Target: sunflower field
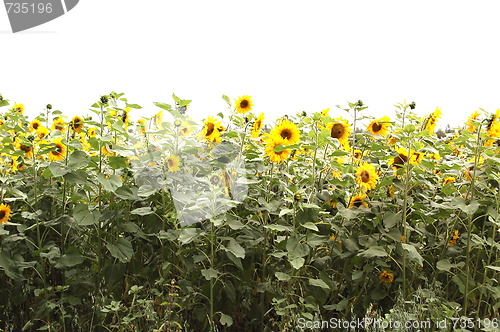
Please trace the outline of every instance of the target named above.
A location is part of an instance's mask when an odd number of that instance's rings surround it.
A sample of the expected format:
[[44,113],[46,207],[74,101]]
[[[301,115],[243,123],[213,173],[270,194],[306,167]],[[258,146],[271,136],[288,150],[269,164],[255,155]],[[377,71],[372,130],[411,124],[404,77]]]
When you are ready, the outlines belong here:
[[395,105],[396,117],[374,119],[361,101],[312,113],[304,112],[270,121],[256,111],[251,96],[234,99],[223,96],[227,110],[207,116],[200,124],[189,117],[189,101],[173,96],[173,105],[157,102],[157,115],[132,121],[133,116],[139,117],[141,106],[130,103],[121,92],[100,96],[87,113],[69,118],[49,105],[33,118],[27,118],[23,105],[0,98],[0,155],[0,331],[319,331],[328,330],[310,322],[375,318],[385,321],[473,321],[475,327],[498,328],[500,301],[500,143],[500,112],[475,111],[460,128],[436,135],[436,126],[442,112],[439,108],[423,118],[414,114],[415,103]]

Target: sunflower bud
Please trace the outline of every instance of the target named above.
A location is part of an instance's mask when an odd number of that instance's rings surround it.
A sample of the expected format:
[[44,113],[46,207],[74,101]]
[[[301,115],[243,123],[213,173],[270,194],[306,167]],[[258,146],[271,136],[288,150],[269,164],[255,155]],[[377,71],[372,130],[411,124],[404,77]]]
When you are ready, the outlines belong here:
[[28,141],[32,142],[33,140],[34,142],[35,137],[32,135],[28,135],[30,136],[27,136]]
[[307,112],[305,111],[303,111],[301,115],[305,117],[306,115],[307,117]]
[[177,118],[174,122],[174,126],[177,127],[181,126],[182,122],[178,119]]
[[52,108],[52,105],[51,104],[47,104],[46,108],[49,110],[53,109]]
[[302,198],[300,194],[295,194],[294,197],[295,200],[298,201],[302,199],[300,198]]
[[362,101],[360,99],[359,101],[358,99],[357,106],[362,107],[364,105]]
[[108,96],[101,96],[100,99],[101,103],[105,104],[108,103],[109,99],[108,100]]
[[409,105],[410,109],[414,110],[416,106],[416,104],[417,103],[413,102]]
[[0,101],[3,101],[3,97],[0,93]]
[[245,123],[248,123],[250,121],[248,117],[245,117]]

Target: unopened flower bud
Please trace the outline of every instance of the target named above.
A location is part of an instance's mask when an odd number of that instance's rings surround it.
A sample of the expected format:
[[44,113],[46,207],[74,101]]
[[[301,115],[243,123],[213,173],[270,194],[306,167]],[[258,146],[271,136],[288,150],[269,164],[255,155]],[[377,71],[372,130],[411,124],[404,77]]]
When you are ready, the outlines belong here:
[[416,104],[417,103],[413,102],[409,105],[410,109],[414,110],[416,106]]
[[101,103],[105,104],[108,103],[109,99],[108,100],[108,96],[101,96],[100,99]]
[[46,108],[49,110],[53,109],[52,108],[52,105],[51,104],[47,104]]

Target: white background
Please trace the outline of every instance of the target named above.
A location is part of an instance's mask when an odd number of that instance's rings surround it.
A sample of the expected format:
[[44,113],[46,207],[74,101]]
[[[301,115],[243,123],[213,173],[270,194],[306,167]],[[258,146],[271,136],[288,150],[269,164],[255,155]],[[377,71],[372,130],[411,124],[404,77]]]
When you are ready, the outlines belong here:
[[5,10],[0,9],[0,93],[12,102],[24,102],[28,115],[35,116],[48,103],[68,114],[90,114],[89,107],[101,95],[111,91],[124,92],[131,103],[138,103],[144,107],[138,115],[151,115],[160,110],[153,105],[153,101],[171,102],[171,93],[194,101],[189,111],[195,119],[227,110],[221,94],[235,98],[246,93],[254,98],[255,113],[264,112],[269,118],[304,110],[312,113],[331,106],[333,115],[346,115],[334,106],[361,99],[369,108],[366,113],[374,116],[393,115],[395,103],[416,101],[418,114],[425,115],[440,106],[445,114],[441,124],[460,125],[469,114],[481,107],[491,112],[500,107],[499,82],[500,70],[498,6],[492,1],[277,1],[259,1],[82,0],[74,9],[58,19],[24,32],[12,35]]

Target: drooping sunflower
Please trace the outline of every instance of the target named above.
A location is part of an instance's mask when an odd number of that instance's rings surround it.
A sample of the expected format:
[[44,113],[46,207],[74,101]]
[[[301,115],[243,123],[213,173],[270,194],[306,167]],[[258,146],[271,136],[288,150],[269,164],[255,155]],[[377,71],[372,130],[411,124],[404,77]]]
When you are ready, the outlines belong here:
[[36,119],[32,121],[29,126],[29,131],[33,132],[37,131],[40,126],[41,126],[41,122],[38,120]]
[[384,270],[381,274],[380,272],[379,279],[384,283],[392,283],[394,279],[394,274],[388,272]]
[[16,111],[20,114],[23,114],[25,109],[24,105],[20,103],[15,103],[12,109],[15,111]]
[[10,219],[11,211],[10,205],[0,204],[0,224],[8,224],[8,220]]
[[251,137],[256,138],[260,136],[260,134],[263,124],[264,117],[264,113],[261,113],[254,123],[252,129]]
[[466,129],[470,132],[472,133],[475,132],[476,127],[474,126],[474,122],[476,122],[478,117],[482,114],[480,113],[482,112],[476,111],[470,115],[467,120],[466,124],[467,128]]
[[58,117],[54,119],[52,126],[52,130],[58,130],[62,132],[63,134],[66,130],[66,124],[62,118],[60,117]]
[[287,146],[286,141],[280,136],[270,136],[266,141],[266,146],[264,150],[272,163],[280,163],[288,159],[292,149],[283,149],[280,151],[274,151],[274,149],[280,145]]
[[140,134],[144,134],[146,133],[146,129],[147,121],[144,119],[139,119],[137,122],[137,132]]
[[130,117],[129,113],[131,109],[128,107],[126,107],[123,112],[121,116],[121,119],[124,124],[125,127],[129,127],[128,126],[130,122]]
[[350,199],[348,208],[358,207],[363,206],[368,207],[368,203],[363,200],[367,197],[366,194],[360,194],[352,197]]
[[70,124],[70,128],[75,132],[79,132],[83,129],[84,125],[84,121],[81,117],[77,116],[76,116],[74,117],[73,117]]
[[391,125],[390,122],[390,118],[386,116],[383,117],[377,120],[372,121],[367,127],[367,131],[373,134],[374,135],[379,135],[383,137],[387,136],[389,132],[389,129]]
[[43,126],[39,126],[41,127],[38,127],[37,132],[36,130],[39,139],[42,139],[46,137],[49,133],[49,129]]
[[66,145],[62,143],[62,139],[60,138],[52,141],[52,144],[56,145],[54,150],[49,152],[49,159],[52,161],[58,161],[64,159],[64,158],[66,154]]
[[180,169],[180,161],[179,157],[175,155],[172,155],[166,158],[166,163],[168,171],[174,173],[174,172],[178,172]]
[[211,116],[208,116],[204,123],[203,127],[201,131],[198,136],[200,140],[205,140],[211,142],[219,142],[222,140],[221,135],[221,129],[223,130],[224,128],[219,120]]
[[349,149],[349,144],[348,140],[352,129],[349,123],[344,119],[340,117],[336,119],[332,122],[327,124],[326,128],[330,131],[330,137],[338,139],[340,143],[345,149]]
[[239,113],[246,113],[252,110],[253,106],[253,102],[250,96],[246,95],[237,98],[236,101],[236,105],[235,103],[236,111]]
[[300,142],[300,131],[295,124],[287,119],[283,119],[279,124],[272,129],[271,134],[272,138],[277,140],[281,139],[283,145],[289,145],[296,144]]
[[365,162],[357,168],[356,173],[356,180],[359,185],[363,191],[372,190],[370,189],[375,189],[379,177],[376,172],[375,165]]
[[26,158],[30,158],[29,159],[33,158],[33,147],[29,145],[19,142],[16,144],[16,148],[19,150],[23,151],[25,154]]
[[438,120],[441,117],[442,113],[440,108],[436,108],[436,110],[427,117],[424,125],[423,130],[427,130],[430,132],[429,133],[433,134]]

